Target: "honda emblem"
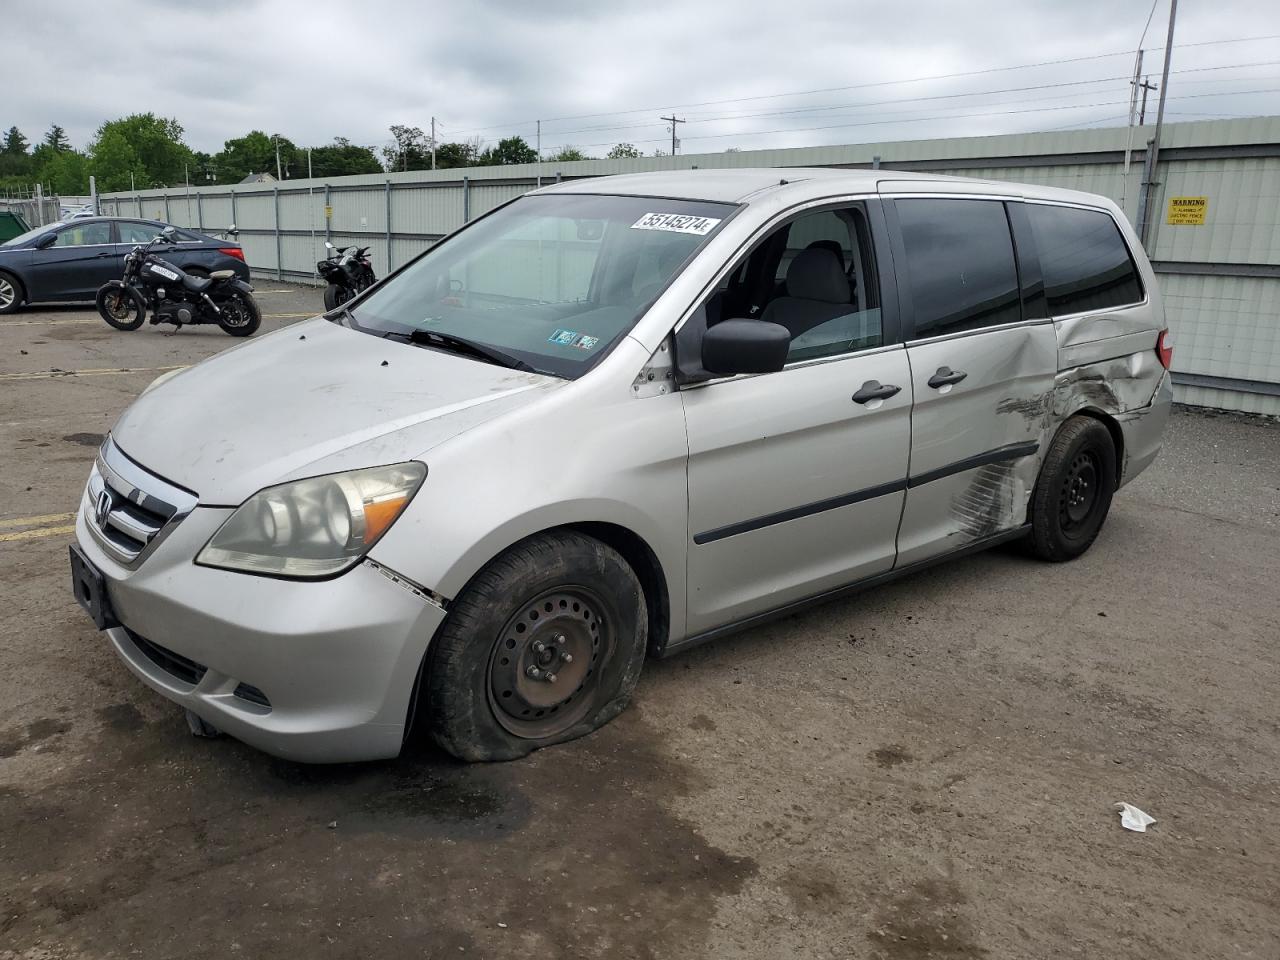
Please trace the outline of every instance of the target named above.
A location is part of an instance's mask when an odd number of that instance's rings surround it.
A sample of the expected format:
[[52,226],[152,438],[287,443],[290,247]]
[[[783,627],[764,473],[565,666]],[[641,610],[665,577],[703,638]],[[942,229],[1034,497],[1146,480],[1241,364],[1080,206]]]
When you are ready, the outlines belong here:
[[99,527],[105,527],[107,517],[113,506],[113,501],[110,492],[104,489],[99,495],[96,502],[94,516]]

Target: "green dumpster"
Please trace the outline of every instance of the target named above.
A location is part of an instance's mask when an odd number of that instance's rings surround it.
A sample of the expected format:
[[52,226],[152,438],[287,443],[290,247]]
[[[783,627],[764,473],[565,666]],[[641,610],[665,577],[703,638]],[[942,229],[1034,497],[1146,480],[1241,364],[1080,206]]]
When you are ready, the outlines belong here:
[[0,211],[0,243],[7,241],[31,229],[22,217],[17,213],[6,211]]

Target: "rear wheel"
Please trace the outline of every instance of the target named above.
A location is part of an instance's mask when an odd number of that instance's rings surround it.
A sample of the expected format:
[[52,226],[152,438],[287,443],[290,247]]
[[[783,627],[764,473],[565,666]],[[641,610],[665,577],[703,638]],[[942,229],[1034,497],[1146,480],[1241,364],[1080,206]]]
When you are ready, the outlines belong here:
[[1117,474],[1115,444],[1107,427],[1093,417],[1077,416],[1068,420],[1058,432],[1051,445],[1033,495],[1031,513],[1032,531],[1031,544],[1033,552],[1042,559],[1057,562],[1073,559],[1084,553],[1094,542],[1107,516],[1116,485]]
[[641,587],[631,567],[615,550],[585,535],[567,531],[544,534],[525,541],[490,563],[452,604],[449,617],[434,641],[426,665],[427,710],[433,737],[445,750],[466,761],[513,760],[541,747],[581,737],[606,723],[625,708],[639,678],[646,649],[647,615]]
[[336,284],[331,283],[326,287],[323,297],[325,306],[327,311],[333,310],[344,303],[351,298],[351,294],[346,287]]
[[106,285],[99,289],[96,298],[96,303],[99,314],[113,328],[124,331],[133,331],[142,326],[146,315],[146,306],[141,296],[130,288],[119,286]]
[[11,274],[0,272],[0,314],[6,314],[14,312],[20,308],[25,295],[20,282]]
[[238,291],[219,303],[219,325],[229,336],[246,337],[257,331],[261,323],[261,313],[253,297]]

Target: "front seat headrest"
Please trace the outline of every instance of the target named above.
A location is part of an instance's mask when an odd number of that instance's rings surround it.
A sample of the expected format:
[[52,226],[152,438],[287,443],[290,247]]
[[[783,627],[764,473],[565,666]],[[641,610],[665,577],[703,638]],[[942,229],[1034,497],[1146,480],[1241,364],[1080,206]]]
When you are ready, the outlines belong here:
[[833,303],[850,303],[851,291],[849,281],[836,255],[827,248],[809,248],[800,252],[791,263],[786,274],[787,296],[794,298]]

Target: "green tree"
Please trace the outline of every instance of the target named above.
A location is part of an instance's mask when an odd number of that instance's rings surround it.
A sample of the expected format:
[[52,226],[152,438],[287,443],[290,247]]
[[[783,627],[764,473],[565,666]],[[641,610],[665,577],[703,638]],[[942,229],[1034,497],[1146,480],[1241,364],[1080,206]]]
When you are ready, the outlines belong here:
[[28,143],[24,135],[16,127],[12,127],[3,135],[3,146],[0,150],[0,178],[13,181],[7,185],[11,188],[16,188],[32,176],[33,168],[32,160],[27,151]]
[[478,152],[476,144],[471,142],[451,142],[440,144],[437,149],[436,164],[437,169],[444,169],[464,167],[474,165],[477,161]]
[[393,125],[389,128],[395,143],[382,149],[386,169],[390,172],[412,170],[430,169],[431,163],[429,141],[421,128],[401,125]]
[[4,135],[4,140],[3,153],[14,156],[19,155],[24,155],[27,153],[29,144],[26,138],[16,126],[12,126]]
[[54,150],[42,144],[42,148],[47,151],[46,158],[37,168],[37,177],[50,193],[57,195],[83,196],[89,194],[89,181],[90,167],[89,160],[84,154],[70,149]]
[[91,147],[90,159],[91,169],[96,178],[98,190],[102,192],[125,191],[132,189],[147,189],[160,184],[154,181],[124,132],[119,127],[101,130]]
[[555,154],[548,159],[554,161],[563,162],[580,161],[592,159],[577,148],[570,145],[566,145]]
[[[347,138],[335,137],[332,144],[313,148],[311,152],[311,168],[312,176],[317,178],[376,173],[381,172],[383,168],[371,149],[351,143]],[[306,156],[301,156],[299,174],[305,176],[306,172]]]
[[64,128],[57,124],[52,124],[49,130],[44,137],[43,144],[56,152],[60,152],[72,149],[71,145],[66,136]]
[[[108,145],[106,156],[114,166],[124,155],[117,141],[123,141],[144,173],[149,185],[172,185],[182,183],[193,160],[192,150],[182,141],[183,127],[174,119],[159,118],[150,113],[133,115],[102,124],[89,148],[95,167],[102,160],[99,156],[104,139]],[[114,175],[117,171],[113,165],[110,172]]]
[[521,136],[513,136],[500,140],[496,146],[485,150],[478,156],[478,164],[483,165],[502,165],[532,163],[539,161],[537,153]]
[[620,143],[611,148],[606,155],[606,159],[629,159],[638,158],[642,156],[641,152],[631,143]]
[[219,183],[237,183],[250,174],[265,173],[277,176],[277,147],[279,150],[279,173],[283,179],[305,175],[305,157],[301,157],[298,148],[289,139],[278,134],[269,135],[262,131],[254,130],[243,136],[225,141],[223,150],[213,156],[212,163]]

